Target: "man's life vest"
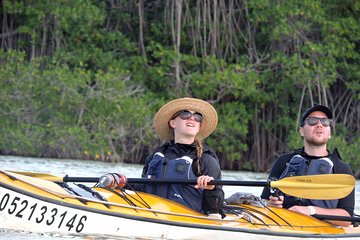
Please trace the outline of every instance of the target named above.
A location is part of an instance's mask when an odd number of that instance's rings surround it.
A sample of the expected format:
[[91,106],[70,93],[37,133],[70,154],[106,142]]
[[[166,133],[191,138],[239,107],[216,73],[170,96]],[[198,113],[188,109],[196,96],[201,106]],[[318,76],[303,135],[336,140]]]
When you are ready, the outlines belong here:
[[[187,156],[180,157],[175,159],[166,159],[161,152],[156,152],[150,161],[145,177],[148,178],[180,179],[196,180],[197,176],[193,173],[192,166],[193,159]],[[172,200],[182,204],[191,208],[201,213],[202,207],[202,201],[203,189],[196,189],[193,185],[181,184],[146,184],[146,192]]]
[[[279,179],[292,176],[312,175],[323,174],[329,174],[333,172],[333,167],[334,165],[332,160],[326,157],[317,159],[308,160],[301,156],[302,155],[296,154],[298,155],[293,156],[291,160],[286,164],[286,168],[281,174]],[[339,200],[309,200],[297,198],[296,201],[300,202],[304,205],[313,205],[325,208],[336,208]],[[289,198],[295,198],[294,196]]]

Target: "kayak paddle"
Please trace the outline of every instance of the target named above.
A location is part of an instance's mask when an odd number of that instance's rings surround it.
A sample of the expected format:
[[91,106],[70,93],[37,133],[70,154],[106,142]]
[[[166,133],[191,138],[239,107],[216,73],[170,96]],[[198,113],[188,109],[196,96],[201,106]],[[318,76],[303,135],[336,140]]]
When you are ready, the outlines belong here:
[[[293,176],[274,181],[247,181],[225,180],[213,180],[208,184],[215,185],[242,186],[258,186],[276,188],[289,195],[302,198],[311,199],[328,200],[344,198],[353,191],[355,184],[355,180],[353,176],[346,174],[321,174],[317,175]],[[10,171],[11,172],[37,178],[55,182],[98,182],[100,178],[94,177],[71,177],[67,176],[63,177],[53,175],[45,173]],[[196,184],[196,180],[176,179],[161,179],[131,178],[127,178],[127,183],[158,184]]]

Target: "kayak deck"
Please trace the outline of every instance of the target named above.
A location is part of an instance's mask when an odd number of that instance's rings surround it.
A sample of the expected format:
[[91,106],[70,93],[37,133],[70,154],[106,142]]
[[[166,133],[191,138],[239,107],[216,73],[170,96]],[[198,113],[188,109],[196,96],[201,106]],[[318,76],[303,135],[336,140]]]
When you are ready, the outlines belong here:
[[[226,206],[226,217],[222,219],[216,216],[208,216],[195,211],[175,202],[150,194],[123,189],[94,188],[86,187],[82,188],[80,184],[69,184],[65,187],[53,182],[9,172],[0,171],[0,187],[9,189],[39,200],[60,205],[67,208],[76,209],[117,219],[125,219],[158,224],[182,227],[186,227],[190,229],[202,229],[241,233],[248,232],[261,234],[265,233],[269,233],[274,236],[322,236],[326,238],[326,236],[342,237],[351,236],[358,238],[360,234],[359,228],[347,229],[341,228],[324,221],[285,209],[275,208],[263,206],[255,206],[247,204],[235,205]],[[12,203],[19,197],[11,199],[10,193],[7,195],[0,192],[0,215],[6,208],[8,213],[14,211]],[[87,194],[80,194],[85,191]],[[18,201],[20,206],[21,199]]]

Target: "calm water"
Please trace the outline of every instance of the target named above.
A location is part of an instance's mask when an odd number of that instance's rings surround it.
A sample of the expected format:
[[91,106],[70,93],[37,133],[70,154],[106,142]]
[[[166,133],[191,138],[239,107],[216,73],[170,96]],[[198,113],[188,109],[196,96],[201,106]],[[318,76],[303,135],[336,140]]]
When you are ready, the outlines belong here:
[[[125,174],[129,178],[136,178],[141,176],[142,165],[126,164],[114,164],[101,162],[77,160],[46,159],[18,157],[14,156],[0,156],[0,169],[7,170],[42,172],[62,176],[68,175],[74,177],[80,176],[85,177],[97,177],[110,172],[116,172]],[[107,239],[100,236],[84,237],[57,235],[49,235],[19,232],[2,229],[0,224],[0,239],[4,239],[21,240],[30,238],[35,240],[74,239],[95,239],[100,240]],[[223,171],[223,180],[237,180],[242,181],[253,180],[265,181],[267,177],[267,174],[241,171]],[[236,192],[245,192],[252,193],[257,196],[261,195],[262,187],[224,186],[225,198]],[[360,214],[360,182],[358,180],[355,188],[357,201],[355,207],[357,214]]]

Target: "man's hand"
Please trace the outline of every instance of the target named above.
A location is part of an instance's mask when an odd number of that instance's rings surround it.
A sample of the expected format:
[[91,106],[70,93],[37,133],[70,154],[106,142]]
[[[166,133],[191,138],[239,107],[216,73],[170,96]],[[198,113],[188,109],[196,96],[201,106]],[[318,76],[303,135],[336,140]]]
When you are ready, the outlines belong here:
[[[301,206],[295,205],[288,209],[290,210],[298,212],[303,214],[311,216],[310,215],[316,214],[316,207],[314,206]],[[311,208],[313,209],[313,212],[310,211],[312,211]]]
[[283,207],[284,196],[277,196],[279,197],[274,196],[270,196],[268,201],[267,202],[267,206],[269,206],[281,208]]

